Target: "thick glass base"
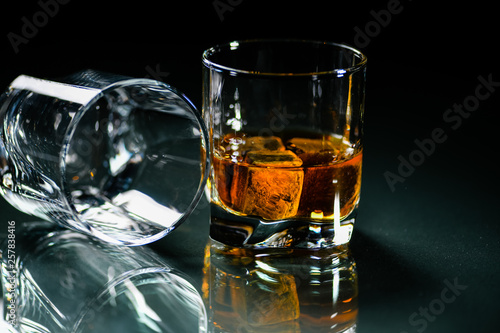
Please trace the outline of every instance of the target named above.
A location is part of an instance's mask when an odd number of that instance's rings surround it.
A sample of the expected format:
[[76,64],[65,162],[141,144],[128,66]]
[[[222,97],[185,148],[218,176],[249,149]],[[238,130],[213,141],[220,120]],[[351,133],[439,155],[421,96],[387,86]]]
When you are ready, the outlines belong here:
[[290,219],[270,222],[262,220],[256,217],[239,216],[231,214],[219,206],[211,203],[211,216],[210,237],[215,240],[227,245],[240,247],[257,248],[303,248],[316,249],[334,247],[345,245],[350,241],[356,215],[356,209],[341,221],[336,219],[326,222],[324,220],[304,219]]

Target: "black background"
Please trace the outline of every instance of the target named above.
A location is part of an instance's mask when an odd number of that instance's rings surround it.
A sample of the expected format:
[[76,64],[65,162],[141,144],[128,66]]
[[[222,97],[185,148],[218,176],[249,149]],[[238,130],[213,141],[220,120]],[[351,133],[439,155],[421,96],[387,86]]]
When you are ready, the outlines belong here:
[[[351,248],[359,270],[360,305],[359,332],[496,332],[500,307],[497,301],[500,296],[498,188],[498,170],[497,163],[500,86],[454,129],[443,117],[446,111],[475,93],[479,75],[500,83],[497,6],[496,2],[474,1],[435,2],[416,0],[401,0],[396,13],[384,27],[375,21],[374,14],[386,9],[392,1],[254,1],[250,0],[190,1],[93,1],[73,0],[60,5],[55,14],[44,21],[40,3],[36,1],[4,2],[0,11],[0,45],[1,55],[0,86],[5,87],[19,74],[50,78],[60,77],[82,69],[90,68],[142,78],[156,72],[159,78],[181,90],[201,109],[201,53],[205,48],[230,40],[254,38],[300,38],[341,42],[360,47],[368,56],[367,93],[365,120],[365,146],[362,195],[359,216],[351,244]],[[399,155],[406,159],[418,148],[413,141],[429,139],[435,128],[442,128],[447,138],[404,180],[390,187],[384,176],[386,172],[398,173]],[[445,280],[467,286],[463,292],[425,327],[411,324],[408,317],[438,298],[445,287]],[[15,49],[10,39],[22,37],[26,20],[33,23],[35,16],[42,20],[38,28]],[[0,221],[2,225],[8,220],[23,220],[22,216],[1,199]],[[154,245],[167,253],[176,253],[176,235],[171,235]],[[368,27],[371,36],[369,42],[359,43],[355,28],[365,31]],[[231,8],[218,14],[213,3],[227,3]]]

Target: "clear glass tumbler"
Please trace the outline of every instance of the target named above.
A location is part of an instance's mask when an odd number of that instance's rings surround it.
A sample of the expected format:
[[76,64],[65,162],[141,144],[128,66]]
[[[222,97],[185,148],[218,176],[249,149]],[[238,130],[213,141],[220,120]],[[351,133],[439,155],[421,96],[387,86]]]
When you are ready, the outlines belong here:
[[211,161],[210,189],[211,193],[211,238],[229,245],[252,247],[294,247],[317,248],[335,246],[349,242],[355,219],[360,193],[363,144],[363,120],[365,97],[365,76],[367,59],[361,52],[349,46],[326,42],[291,40],[252,40],[232,42],[207,49],[203,55],[203,115],[210,133]]
[[167,84],[153,80],[133,78],[87,70],[56,81],[44,80],[22,75],[14,80],[0,99],[0,192],[9,203],[22,211],[92,235],[112,243],[130,245],[139,245],[152,242],[164,236],[184,221],[196,205],[203,192],[208,174],[208,158],[199,147],[208,145],[208,134],[200,114],[186,97]]

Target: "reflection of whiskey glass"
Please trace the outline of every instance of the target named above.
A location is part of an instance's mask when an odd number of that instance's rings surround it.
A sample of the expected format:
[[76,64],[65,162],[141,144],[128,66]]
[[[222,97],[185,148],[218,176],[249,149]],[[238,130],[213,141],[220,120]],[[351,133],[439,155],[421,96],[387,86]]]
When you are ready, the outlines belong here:
[[364,97],[366,57],[358,51],[345,45],[323,42],[255,40],[257,41],[234,42],[207,50],[203,55],[204,69],[204,117],[210,132],[212,168],[210,182],[212,207],[211,237],[228,245],[252,247],[305,247],[312,248],[334,246],[349,242],[359,201],[361,177]]
[[203,294],[208,311],[210,332],[229,332],[240,333],[267,332],[271,333],[280,332],[356,332],[358,290],[356,266],[354,261],[347,251],[339,253],[328,249],[317,251],[298,249],[282,252],[261,249],[259,250],[231,247],[212,240],[206,250],[204,275]]

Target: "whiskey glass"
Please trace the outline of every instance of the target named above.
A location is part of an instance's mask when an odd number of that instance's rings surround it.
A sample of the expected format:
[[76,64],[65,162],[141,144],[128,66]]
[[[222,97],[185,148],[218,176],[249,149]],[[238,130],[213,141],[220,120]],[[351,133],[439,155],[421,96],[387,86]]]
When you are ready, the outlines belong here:
[[0,98],[0,194],[12,205],[21,211],[116,244],[141,245],[155,241],[172,231],[188,217],[201,197],[208,174],[208,160],[200,146],[208,144],[208,134],[200,114],[184,95],[165,83],[149,79],[127,77],[90,70],[85,70],[55,81],[23,75],[16,78]]
[[328,42],[295,40],[250,40],[232,42],[210,48],[203,53],[203,116],[210,132],[211,166],[209,186],[211,197],[211,220],[210,237],[227,245],[262,248],[273,247],[323,248],[349,243],[354,224],[360,195],[363,143],[363,120],[365,97],[366,56],[350,46]]

